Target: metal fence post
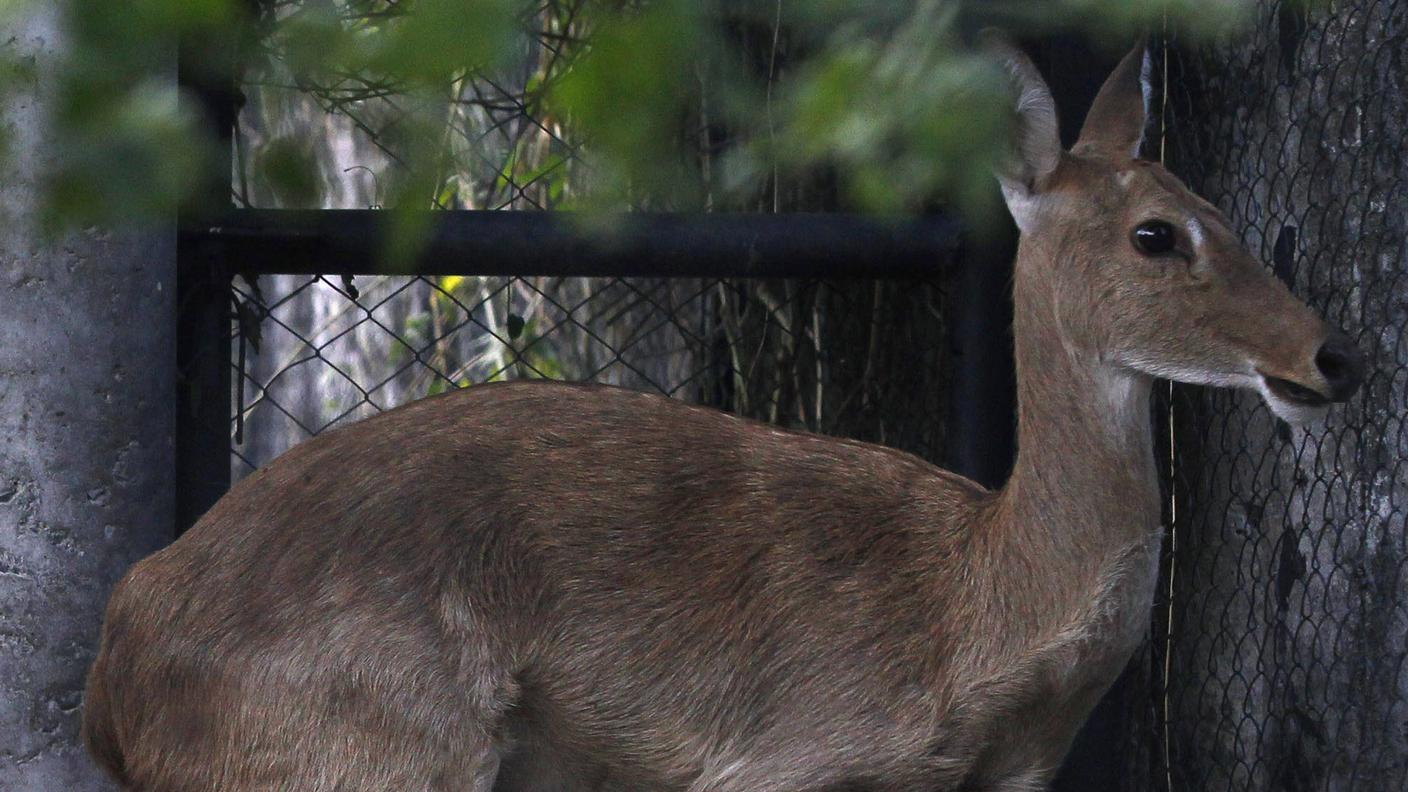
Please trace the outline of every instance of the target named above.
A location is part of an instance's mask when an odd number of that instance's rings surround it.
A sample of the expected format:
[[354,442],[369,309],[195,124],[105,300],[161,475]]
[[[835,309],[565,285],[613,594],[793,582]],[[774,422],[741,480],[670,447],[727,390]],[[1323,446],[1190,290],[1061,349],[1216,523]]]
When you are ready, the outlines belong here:
[[231,380],[229,275],[217,261],[190,257],[185,244],[178,243],[177,387],[176,486],[176,529],[178,534],[191,526],[230,487],[230,462],[229,435]]
[[1016,394],[1012,329],[1011,275],[1015,241],[1009,233],[1005,239],[990,239],[980,243],[970,243],[957,258],[949,283],[945,309],[949,323],[948,330],[951,392],[946,443],[947,450],[946,467],[992,489],[1004,484],[1015,458]]
[[230,320],[230,275],[222,262],[201,253],[191,241],[190,230],[209,224],[204,220],[230,209],[231,154],[236,113],[234,70],[237,43],[231,33],[214,39],[190,38],[180,42],[178,77],[184,97],[193,97],[193,112],[202,118],[217,142],[215,157],[191,204],[180,209],[178,220],[177,263],[177,320],[176,531],[178,535],[192,525],[230,486],[229,410],[231,401]]

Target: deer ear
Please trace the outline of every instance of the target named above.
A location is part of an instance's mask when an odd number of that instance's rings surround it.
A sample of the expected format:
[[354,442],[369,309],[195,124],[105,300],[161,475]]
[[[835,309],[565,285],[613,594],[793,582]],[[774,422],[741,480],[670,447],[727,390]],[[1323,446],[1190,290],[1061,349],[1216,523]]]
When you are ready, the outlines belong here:
[[1015,89],[1015,126],[1010,150],[997,166],[996,173],[1010,210],[1021,227],[1032,198],[1040,191],[1059,164],[1061,153],[1056,107],[1048,86],[1026,54],[996,33],[987,30],[982,37],[983,48],[994,56],[1006,71]]
[[1143,138],[1150,92],[1149,79],[1150,63],[1145,44],[1141,43],[1125,56],[1101,88],[1086,118],[1074,151],[1078,153],[1089,151],[1112,156],[1136,157]]

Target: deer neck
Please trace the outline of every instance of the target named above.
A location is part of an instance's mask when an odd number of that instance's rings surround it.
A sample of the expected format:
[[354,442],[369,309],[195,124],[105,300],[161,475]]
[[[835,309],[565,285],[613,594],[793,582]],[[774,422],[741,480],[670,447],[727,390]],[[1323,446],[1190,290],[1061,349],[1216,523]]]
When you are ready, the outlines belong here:
[[1062,316],[1047,273],[1051,263],[1039,247],[1022,244],[1014,275],[1014,330],[1018,391],[1018,455],[1012,475],[997,500],[1005,534],[1032,550],[1040,548],[1056,559],[1068,559],[1067,579],[1078,585],[1103,575],[1113,556],[1140,544],[1146,544],[1157,534],[1160,513],[1149,404],[1151,381],[1147,376],[1101,361],[1096,354],[1083,353],[1071,339],[1079,332],[1087,316]]

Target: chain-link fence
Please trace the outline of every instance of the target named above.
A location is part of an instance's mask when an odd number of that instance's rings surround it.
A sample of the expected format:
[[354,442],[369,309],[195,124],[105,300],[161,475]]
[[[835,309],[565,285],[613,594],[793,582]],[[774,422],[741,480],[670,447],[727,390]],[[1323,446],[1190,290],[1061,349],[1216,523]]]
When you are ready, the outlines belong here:
[[235,283],[239,319],[231,324],[238,389],[232,423],[234,476],[242,476],[298,442],[327,429],[450,388],[512,378],[541,378],[606,382],[716,406],[776,424],[885,443],[937,460],[942,449],[946,394],[942,294],[937,281],[794,280],[514,277],[339,277],[282,275]]
[[1153,644],[1145,660],[1155,685],[1138,703],[1159,730],[1141,744],[1143,776],[1130,779],[1134,788],[1185,790],[1394,790],[1408,788],[1408,618],[1403,594],[1408,553],[1408,436],[1403,419],[1408,378],[1408,291],[1403,208],[1408,177],[1404,127],[1408,120],[1408,2],[1356,0],[1327,5],[1261,1],[1251,33],[1216,46],[1172,49],[1168,58],[1165,152],[1169,166],[1226,213],[1249,247],[1331,322],[1344,328],[1368,355],[1370,374],[1361,392],[1322,424],[1299,430],[1278,422],[1254,394],[1179,387],[1173,393],[1169,556]]

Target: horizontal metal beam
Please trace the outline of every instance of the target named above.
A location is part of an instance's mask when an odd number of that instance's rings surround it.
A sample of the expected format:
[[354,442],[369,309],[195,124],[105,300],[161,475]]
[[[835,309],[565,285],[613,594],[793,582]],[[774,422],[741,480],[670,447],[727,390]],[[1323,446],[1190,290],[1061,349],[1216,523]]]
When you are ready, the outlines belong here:
[[607,216],[561,212],[493,211],[453,211],[429,213],[429,238],[411,265],[392,270],[383,259],[395,215],[377,210],[235,210],[217,221],[181,230],[182,241],[194,254],[187,261],[222,260],[232,272],[251,274],[355,274],[623,276],[753,277],[846,277],[907,278],[935,276],[957,255],[961,240],[961,225],[947,216],[893,219],[837,214],[700,214],[632,213]]

